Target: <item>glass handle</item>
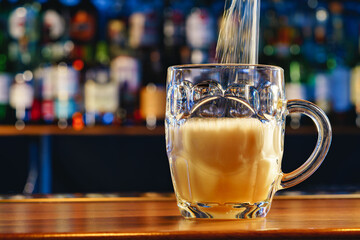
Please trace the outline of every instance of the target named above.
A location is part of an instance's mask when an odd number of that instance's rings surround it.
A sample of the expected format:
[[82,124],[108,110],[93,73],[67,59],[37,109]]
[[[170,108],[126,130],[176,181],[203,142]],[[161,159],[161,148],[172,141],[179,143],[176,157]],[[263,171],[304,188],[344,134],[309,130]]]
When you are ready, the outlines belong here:
[[312,119],[316,126],[318,132],[318,136],[316,146],[314,150],[311,155],[304,164],[297,169],[289,173],[284,173],[280,185],[280,189],[283,189],[291,187],[303,181],[313,174],[321,164],[328,152],[331,143],[332,137],[332,131],[330,123],[325,113],[319,107],[312,103],[307,101],[301,100],[295,100],[289,100],[287,104],[287,109],[291,115],[291,113],[301,113],[306,115]]

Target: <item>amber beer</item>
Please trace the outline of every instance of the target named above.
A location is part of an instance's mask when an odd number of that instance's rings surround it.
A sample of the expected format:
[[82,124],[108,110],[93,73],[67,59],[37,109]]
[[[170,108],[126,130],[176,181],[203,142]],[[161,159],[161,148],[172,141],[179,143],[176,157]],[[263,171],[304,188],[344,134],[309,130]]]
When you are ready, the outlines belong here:
[[249,118],[239,119],[224,118],[222,119],[191,119],[179,128],[173,150],[173,156],[171,164],[176,184],[176,189],[181,198],[189,202],[198,202],[223,205],[230,203],[253,203],[260,202],[267,198],[274,182],[279,178],[282,153],[281,128],[274,121],[263,124],[258,120]]

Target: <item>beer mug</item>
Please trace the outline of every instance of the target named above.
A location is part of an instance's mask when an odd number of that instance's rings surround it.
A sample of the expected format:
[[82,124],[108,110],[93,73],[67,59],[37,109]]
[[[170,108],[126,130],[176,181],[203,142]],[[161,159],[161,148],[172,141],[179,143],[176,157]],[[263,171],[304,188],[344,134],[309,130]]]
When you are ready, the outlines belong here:
[[[169,66],[167,80],[167,94],[165,127],[166,135],[166,147],[174,189],[181,215],[187,218],[228,219],[247,219],[265,217],[270,208],[273,197],[276,191],[294,186],[309,177],[320,166],[328,151],[332,136],[331,124],[325,114],[319,107],[305,100],[286,100],[285,95],[285,86],[283,69],[277,66],[233,64],[203,64],[199,65]],[[281,164],[284,147],[285,121],[287,114],[301,113],[311,118],[315,124],[318,132],[318,138],[314,151],[302,166],[290,173],[282,173]]]

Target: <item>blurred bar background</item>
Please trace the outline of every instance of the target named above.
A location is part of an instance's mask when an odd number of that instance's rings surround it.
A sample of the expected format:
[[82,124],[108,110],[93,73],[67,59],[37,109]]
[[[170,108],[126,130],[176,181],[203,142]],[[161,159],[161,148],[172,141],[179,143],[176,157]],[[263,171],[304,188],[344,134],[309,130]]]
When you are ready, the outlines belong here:
[[[37,0],[0,0],[0,131],[0,193],[40,193],[172,191],[163,131],[165,104],[166,69],[169,65],[214,62],[218,30],[225,4],[224,0],[199,1],[191,0]],[[260,56],[259,63],[277,65],[284,68],[286,77],[286,89],[288,98],[302,98],[316,103],[327,113],[334,128],[334,139],[328,157],[315,175],[292,190],[319,192],[360,192],[360,180],[358,176],[360,149],[360,40],[360,2],[355,0],[326,1],[322,0],[261,0]],[[288,129],[285,141],[284,171],[292,171],[310,155],[315,143],[315,132],[309,119],[295,115],[288,119]],[[105,125],[111,130],[103,131]],[[143,129],[136,132],[130,129]]]

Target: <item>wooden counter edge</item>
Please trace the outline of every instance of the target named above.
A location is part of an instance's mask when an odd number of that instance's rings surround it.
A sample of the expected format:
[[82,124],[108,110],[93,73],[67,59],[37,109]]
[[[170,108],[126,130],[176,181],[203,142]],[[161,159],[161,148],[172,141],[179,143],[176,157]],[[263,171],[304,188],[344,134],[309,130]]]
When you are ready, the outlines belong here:
[[[129,201],[175,201],[175,196],[166,196],[162,197],[160,196],[158,197],[101,197],[91,198],[87,197],[81,198],[83,197],[77,198],[39,198],[33,197],[35,198],[9,199],[0,199],[0,203],[14,203],[19,202],[17,203],[36,202],[117,202],[122,201],[120,202]],[[310,195],[281,195],[273,197],[276,200],[285,200],[310,199],[360,199],[360,194],[332,194]]]
[[358,229],[343,230],[335,229],[319,229],[315,230],[307,229],[292,229],[286,230],[272,229],[265,231],[260,230],[240,231],[225,231],[221,232],[217,231],[216,232],[208,231],[207,232],[201,231],[175,231],[153,232],[114,232],[112,233],[108,232],[86,233],[40,233],[18,234],[0,234],[0,238],[3,240],[10,239],[69,239],[74,240],[83,239],[88,240],[105,239],[109,240],[120,239],[158,239],[181,240],[197,239],[200,240],[236,239],[245,239],[249,240],[254,239],[280,239],[284,240],[303,239],[360,239],[360,228]]

